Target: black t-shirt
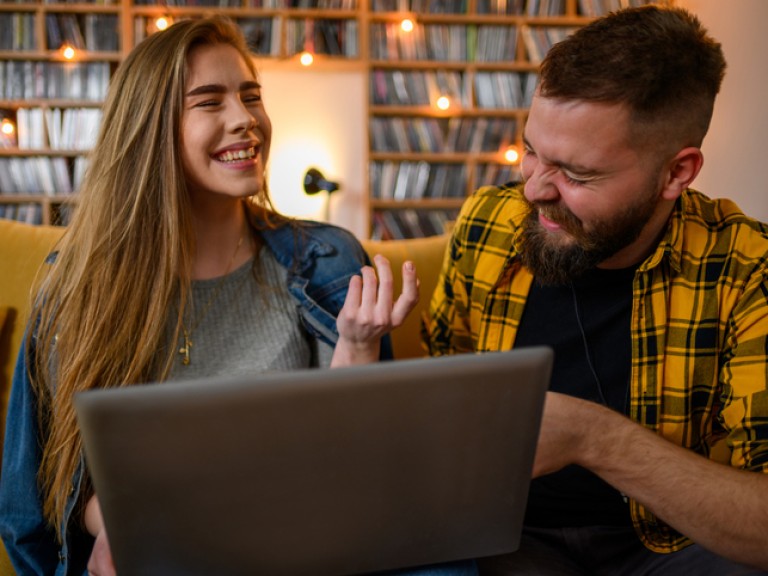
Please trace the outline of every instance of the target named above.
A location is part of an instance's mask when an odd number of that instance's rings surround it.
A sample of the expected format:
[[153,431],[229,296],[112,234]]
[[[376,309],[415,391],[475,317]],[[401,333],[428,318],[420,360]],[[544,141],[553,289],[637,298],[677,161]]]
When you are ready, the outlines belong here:
[[[634,268],[615,270],[595,269],[569,284],[560,286],[543,286],[534,281],[527,302],[515,343],[516,348],[535,345],[548,345],[554,349],[555,357],[550,389],[604,404],[622,413],[626,413],[628,404],[631,352],[630,324],[631,320]],[[527,525],[552,527],[595,525],[624,525],[630,522],[628,508],[620,493],[594,474],[579,466],[570,466],[560,471],[534,480],[531,485],[525,521]]]

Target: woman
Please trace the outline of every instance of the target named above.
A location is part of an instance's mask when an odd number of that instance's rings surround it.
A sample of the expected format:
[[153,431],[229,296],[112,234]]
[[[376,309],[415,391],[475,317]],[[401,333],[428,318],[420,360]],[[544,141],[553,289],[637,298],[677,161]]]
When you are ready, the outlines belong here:
[[46,272],[32,315],[38,321],[19,357],[11,396],[0,493],[0,523],[5,544],[20,574],[53,574],[112,573],[111,557],[97,501],[84,460],[71,398],[77,391],[193,377],[369,362],[379,359],[381,337],[404,318],[417,301],[417,282],[412,265],[404,266],[404,293],[393,303],[391,271],[386,260],[377,256],[378,280],[358,242],[350,234],[332,226],[291,221],[274,213],[267,195],[264,172],[269,153],[271,125],[263,105],[257,76],[239,30],[225,19],[215,18],[180,23],[141,42],[115,73],[104,109],[104,121],[79,198],[78,209]]

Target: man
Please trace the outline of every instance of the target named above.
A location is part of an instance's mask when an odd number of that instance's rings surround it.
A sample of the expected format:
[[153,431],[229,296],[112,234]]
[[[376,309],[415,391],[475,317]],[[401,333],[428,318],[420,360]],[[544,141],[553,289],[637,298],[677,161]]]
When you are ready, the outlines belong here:
[[551,50],[542,65],[540,83],[524,130],[523,187],[482,188],[467,201],[456,224],[424,334],[432,355],[496,350],[543,344],[555,349],[555,367],[544,413],[521,548],[517,553],[481,563],[487,574],[703,574],[760,573],[768,567],[768,335],[768,226],[746,217],[729,200],[712,200],[688,188],[702,167],[701,146],[726,67],[721,48],[689,13],[675,8],[644,7],[615,12],[583,28]]

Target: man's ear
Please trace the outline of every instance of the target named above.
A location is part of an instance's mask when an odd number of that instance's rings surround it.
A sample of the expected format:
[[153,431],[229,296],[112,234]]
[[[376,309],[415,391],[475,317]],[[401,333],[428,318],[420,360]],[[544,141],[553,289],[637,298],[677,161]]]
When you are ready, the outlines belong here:
[[700,149],[696,147],[687,147],[682,149],[668,162],[663,184],[662,197],[668,200],[676,200],[691,183],[699,173],[703,164],[703,155]]

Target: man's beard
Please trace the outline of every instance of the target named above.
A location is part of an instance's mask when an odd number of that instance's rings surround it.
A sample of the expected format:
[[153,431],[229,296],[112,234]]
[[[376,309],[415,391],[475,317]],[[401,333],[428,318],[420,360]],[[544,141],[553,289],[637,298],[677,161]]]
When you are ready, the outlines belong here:
[[[628,207],[610,219],[596,220],[589,231],[585,231],[582,223],[563,203],[531,203],[524,199],[528,209],[523,225],[521,240],[521,257],[525,266],[531,270],[539,283],[547,285],[562,285],[577,278],[635,241],[652,216],[658,201],[658,194],[646,195],[634,205]],[[540,210],[548,220],[558,224],[570,237],[570,241],[566,243],[545,229],[538,220]]]

